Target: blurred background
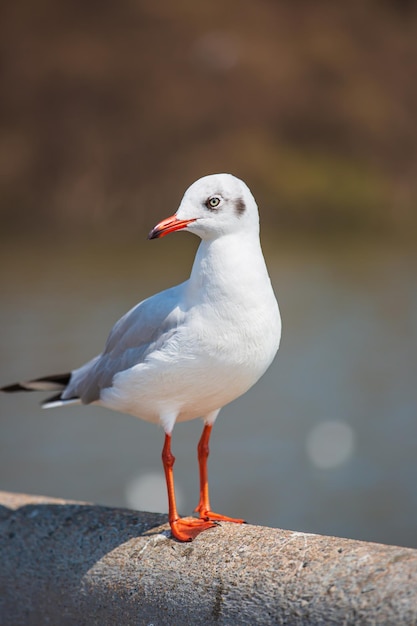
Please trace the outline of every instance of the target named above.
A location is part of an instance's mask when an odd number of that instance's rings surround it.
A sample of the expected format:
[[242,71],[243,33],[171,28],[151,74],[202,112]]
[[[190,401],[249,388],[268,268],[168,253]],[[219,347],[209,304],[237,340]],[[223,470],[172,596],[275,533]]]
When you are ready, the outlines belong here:
[[[150,243],[145,236],[158,220],[174,213],[187,186],[200,176],[226,170],[246,180],[260,205],[263,247],[283,316],[283,340],[279,355],[265,376],[249,393],[224,409],[212,434],[210,473],[213,509],[254,523],[417,547],[417,5],[410,0],[334,3],[326,0],[290,2],[232,0],[203,3],[182,0],[60,1],[5,0],[0,7],[0,286],[0,380],[2,384],[76,367],[100,351],[113,322],[139,300],[186,278],[199,241],[184,232]],[[0,488],[165,512],[166,502],[160,456],[164,431],[136,419],[88,406],[42,411],[38,395],[0,396]],[[196,448],[202,425],[198,420],[175,428],[173,444],[180,510],[189,515],[199,499]]]

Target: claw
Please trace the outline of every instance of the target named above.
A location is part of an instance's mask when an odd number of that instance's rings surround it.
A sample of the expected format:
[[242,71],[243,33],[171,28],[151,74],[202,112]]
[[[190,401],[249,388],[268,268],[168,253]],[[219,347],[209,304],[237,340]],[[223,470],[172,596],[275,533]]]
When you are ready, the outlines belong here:
[[200,518],[204,520],[217,521],[223,521],[236,523],[241,524],[246,523],[245,520],[237,518],[233,518],[223,515],[214,512],[210,510],[204,510],[197,507],[196,510],[200,514]]
[[171,530],[173,537],[182,542],[190,542],[202,532],[217,525],[215,521],[193,518],[179,518],[170,523]]

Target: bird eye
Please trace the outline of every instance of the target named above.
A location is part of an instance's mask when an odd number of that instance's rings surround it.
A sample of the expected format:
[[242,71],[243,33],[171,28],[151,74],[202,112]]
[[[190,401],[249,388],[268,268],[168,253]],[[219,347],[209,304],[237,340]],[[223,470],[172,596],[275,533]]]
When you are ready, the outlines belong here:
[[208,209],[214,209],[218,207],[220,205],[221,199],[219,196],[212,196],[206,201],[206,205]]

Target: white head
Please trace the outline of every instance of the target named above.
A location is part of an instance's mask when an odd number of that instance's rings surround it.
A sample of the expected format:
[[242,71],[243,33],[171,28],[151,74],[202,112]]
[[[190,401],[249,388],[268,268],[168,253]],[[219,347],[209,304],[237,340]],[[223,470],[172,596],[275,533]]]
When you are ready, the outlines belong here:
[[187,230],[194,233],[204,240],[214,239],[224,235],[240,231],[249,231],[256,235],[259,231],[259,217],[256,203],[249,189],[243,181],[229,174],[216,174],[203,177],[192,184],[186,191],[176,214],[158,223],[149,235],[150,239],[160,237],[176,230]]

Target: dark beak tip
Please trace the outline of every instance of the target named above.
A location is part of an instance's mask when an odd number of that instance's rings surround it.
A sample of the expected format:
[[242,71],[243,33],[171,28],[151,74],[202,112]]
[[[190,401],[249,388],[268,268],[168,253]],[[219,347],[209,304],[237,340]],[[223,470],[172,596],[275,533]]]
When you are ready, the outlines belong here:
[[149,233],[147,237],[148,240],[152,240],[153,239],[158,238],[159,234],[158,230],[154,228],[153,228]]

